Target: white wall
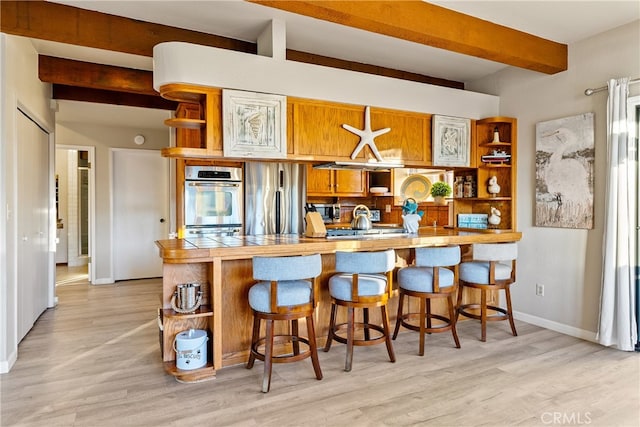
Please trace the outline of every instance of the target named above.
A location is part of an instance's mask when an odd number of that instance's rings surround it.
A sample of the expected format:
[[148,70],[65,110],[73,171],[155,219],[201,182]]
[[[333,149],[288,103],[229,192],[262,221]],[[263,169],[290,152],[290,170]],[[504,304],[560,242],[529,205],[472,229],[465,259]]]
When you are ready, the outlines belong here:
[[[47,130],[54,131],[54,116],[49,107],[51,86],[38,80],[38,59],[36,51],[27,39],[0,34],[0,98],[1,102],[0,121],[0,292],[0,372],[7,372],[17,357],[17,285],[16,281],[17,271],[17,227],[16,218],[12,213],[16,211],[17,168],[30,166],[17,164],[17,107],[21,106]],[[33,171],[44,173],[48,175],[48,171]]]
[[[600,293],[606,159],[606,91],[588,96],[584,95],[584,89],[606,86],[607,79],[621,77],[640,78],[640,21],[636,21],[569,46],[569,67],[567,71],[550,76],[513,68],[506,69],[488,78],[469,84],[470,89],[500,95],[500,114],[518,118],[518,176],[517,223],[524,236],[519,246],[518,276],[517,285],[513,287],[514,308],[521,319],[583,338],[594,339],[597,330]],[[594,230],[581,230],[534,227],[535,173],[535,126],[537,122],[576,115],[585,112],[595,112],[595,141],[596,149],[594,211]],[[545,297],[535,295],[536,282],[545,285]],[[631,95],[640,94],[640,84],[630,86]]]
[[[76,123],[60,123],[56,124],[56,143],[67,146],[96,146],[95,159],[95,174],[96,186],[95,191],[96,231],[94,238],[96,252],[92,257],[92,262],[96,263],[93,284],[106,284],[114,282],[112,269],[111,218],[111,200],[112,202],[110,167],[110,148],[130,148],[158,150],[169,146],[170,130],[165,130],[115,127]],[[136,134],[144,134],[146,141],[143,146],[136,145],[133,141]],[[169,111],[166,118],[170,117]]]
[[154,87],[157,91],[161,86],[173,83],[184,83],[205,86],[276,94],[344,103],[418,112],[448,115],[476,119],[497,115],[499,101],[497,97],[485,94],[358,72],[292,61],[283,60],[284,55],[278,55],[274,58],[212,47],[180,42],[166,42],[154,46]]

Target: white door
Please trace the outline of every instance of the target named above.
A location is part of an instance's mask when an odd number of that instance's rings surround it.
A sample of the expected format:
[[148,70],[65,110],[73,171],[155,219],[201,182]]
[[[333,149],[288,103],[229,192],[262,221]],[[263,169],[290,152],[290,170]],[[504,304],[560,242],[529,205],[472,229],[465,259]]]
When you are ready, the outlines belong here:
[[169,160],[160,156],[160,151],[150,150],[125,150],[114,150],[112,158],[113,163],[113,204],[114,240],[113,244],[114,280],[127,280],[162,276],[162,263],[155,241],[168,238],[169,220]]
[[49,235],[49,135],[23,113],[18,110],[18,186],[17,199],[18,263],[17,277],[18,299],[18,339],[20,340],[26,335],[42,312],[47,308],[49,291],[49,255],[48,251]]

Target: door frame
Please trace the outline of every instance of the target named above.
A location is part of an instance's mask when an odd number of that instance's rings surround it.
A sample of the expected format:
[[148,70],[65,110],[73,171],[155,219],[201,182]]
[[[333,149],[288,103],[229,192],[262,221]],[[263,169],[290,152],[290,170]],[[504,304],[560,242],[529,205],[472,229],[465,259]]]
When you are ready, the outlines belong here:
[[[89,248],[88,279],[89,283],[94,284],[95,272],[95,267],[97,263],[95,247],[95,225],[96,221],[95,202],[95,147],[93,146],[70,145],[64,144],[59,144],[54,147],[57,149],[83,151],[87,151],[90,165],[89,172],[89,184],[88,188],[89,194],[89,216],[88,220],[89,224]],[[52,177],[55,179],[55,159],[54,157]],[[54,190],[54,204],[55,202],[55,187]],[[54,205],[54,213],[55,211],[55,203]]]

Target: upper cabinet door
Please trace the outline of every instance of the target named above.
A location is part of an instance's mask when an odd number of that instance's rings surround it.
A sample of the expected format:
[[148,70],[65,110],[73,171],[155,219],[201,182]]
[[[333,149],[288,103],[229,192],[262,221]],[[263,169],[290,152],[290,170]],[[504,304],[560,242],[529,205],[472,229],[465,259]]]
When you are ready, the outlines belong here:
[[333,195],[333,171],[324,169],[313,169],[312,165],[307,165],[307,195]]
[[311,165],[307,165],[307,195],[314,196],[364,196],[366,185],[366,172],[362,171],[314,169]]
[[358,171],[336,170],[334,177],[334,187],[336,195],[364,195],[366,184],[366,172]]

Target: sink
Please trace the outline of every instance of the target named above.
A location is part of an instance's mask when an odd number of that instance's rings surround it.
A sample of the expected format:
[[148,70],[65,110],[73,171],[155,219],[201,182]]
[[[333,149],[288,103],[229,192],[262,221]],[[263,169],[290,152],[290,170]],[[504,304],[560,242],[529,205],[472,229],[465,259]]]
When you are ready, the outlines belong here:
[[327,235],[325,239],[332,240],[369,240],[380,239],[397,238],[408,237],[412,235],[405,232],[399,233],[375,233],[363,234],[341,235]]
[[357,238],[366,237],[370,238],[375,237],[381,238],[388,237],[400,237],[408,234],[402,227],[392,226],[375,226],[368,230],[358,230],[347,227],[327,229],[327,233],[326,237],[329,239],[334,238]]

